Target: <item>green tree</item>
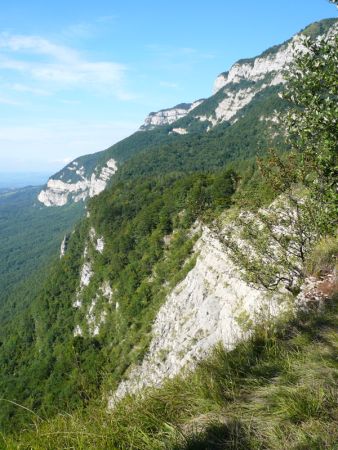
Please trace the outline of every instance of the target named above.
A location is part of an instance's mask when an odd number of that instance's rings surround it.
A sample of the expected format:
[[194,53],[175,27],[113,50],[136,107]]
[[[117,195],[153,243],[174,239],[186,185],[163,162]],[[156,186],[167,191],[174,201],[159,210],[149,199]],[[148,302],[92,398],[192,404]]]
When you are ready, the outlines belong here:
[[288,132],[288,140],[293,152],[289,156],[289,166],[292,161],[296,162],[294,169],[281,172],[285,183],[289,183],[292,179],[306,187],[316,206],[316,214],[311,215],[320,234],[332,232],[336,223],[336,207],[337,170],[338,116],[338,35],[332,31],[324,39],[312,41],[308,38],[304,40],[304,50],[297,54],[294,67],[288,78],[288,88],[284,97],[291,101],[293,108],[287,113],[286,124]]
[[337,36],[332,30],[325,37],[314,41],[304,37],[303,47],[296,55],[293,65],[288,77],[288,82],[284,98],[289,100],[291,107],[285,117],[285,125],[290,151],[287,155],[282,155],[271,149],[267,158],[258,161],[265,182],[279,199],[267,210],[261,210],[254,216],[250,214],[241,214],[235,224],[228,229],[224,239],[236,262],[244,268],[248,280],[268,289],[275,289],[282,283],[291,292],[296,293],[304,276],[304,263],[309,252],[322,236],[334,233],[336,227],[337,213],[336,202],[338,119],[338,68]]

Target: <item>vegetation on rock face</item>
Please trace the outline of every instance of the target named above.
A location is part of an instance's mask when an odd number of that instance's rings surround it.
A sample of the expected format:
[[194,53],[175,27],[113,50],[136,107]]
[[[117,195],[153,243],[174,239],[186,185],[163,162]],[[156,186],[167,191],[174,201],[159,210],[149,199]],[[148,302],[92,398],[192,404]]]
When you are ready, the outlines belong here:
[[[0,388],[3,398],[15,401],[47,417],[63,410],[68,411],[85,404],[92,398],[116,385],[131,364],[142,358],[150,338],[151,323],[167,292],[190,270],[193,259],[187,264],[196,237],[190,235],[190,227],[199,217],[209,217],[229,206],[235,186],[235,177],[232,171],[221,171],[214,174],[170,175],[117,184],[90,202],[88,208],[90,216],[79,225],[68,241],[66,255],[50,269],[47,281],[29,309],[18,318],[15,329],[5,329],[10,337],[4,340],[0,350],[0,365],[1,371]],[[81,301],[88,311],[93,300],[97,302],[95,313],[98,317],[104,311],[106,318],[97,336],[90,329],[87,315],[73,306],[79,291],[79,275],[85,259],[84,252],[86,246],[95,272],[89,286],[81,290]],[[14,429],[27,419],[26,411],[7,401],[2,404],[0,417],[4,427]],[[104,239],[105,244],[103,253],[95,251],[89,237],[91,228]],[[108,283],[113,292],[112,302],[97,296],[103,283]],[[74,336],[75,323],[83,330],[82,336]],[[170,244],[165,244],[164,236],[170,236]]]
[[[226,123],[221,124],[207,132],[200,132],[174,137],[170,135],[171,139],[155,146],[151,145],[137,153],[134,157],[124,163],[115,176],[115,180],[123,180],[151,175],[158,175],[172,171],[185,173],[195,171],[216,171],[233,162],[237,164],[259,155],[264,155],[271,145],[276,145],[281,151],[286,149],[283,136],[280,132],[280,126],[259,119],[274,115],[275,110],[283,111],[287,104],[276,95],[280,92],[280,86],[274,86],[266,89],[257,95],[257,99],[241,111],[243,115],[239,117],[237,122],[230,126]],[[184,122],[178,121],[175,125],[184,127]],[[189,119],[184,117],[182,121]],[[198,124],[201,122],[195,119]]]
[[[322,312],[298,316],[294,323],[280,327],[269,324],[230,353],[219,349],[193,373],[169,381],[160,390],[148,390],[142,396],[125,398],[113,412],[107,413],[105,396],[127,372],[130,366],[142,358],[149,342],[151,324],[167,293],[193,265],[192,250],[195,238],[189,231],[196,220],[212,221],[234,202],[237,208],[249,207],[254,212],[282,194],[289,204],[289,225],[299,230],[297,238],[280,235],[275,244],[287,250],[296,244],[301,272],[322,273],[333,268],[336,243],[333,234],[334,167],[337,138],[336,132],[337,64],[337,43],[324,41],[316,44],[309,43],[309,52],[298,59],[296,68],[289,85],[289,96],[295,107],[288,119],[289,143],[278,148],[292,151],[285,157],[274,152],[260,164],[262,177],[251,162],[237,163],[237,172],[221,168],[231,161],[248,159],[269,146],[271,135],[263,135],[262,112],[271,113],[279,101],[276,87],[273,96],[262,94],[254,105],[248,106],[246,114],[230,127],[226,123],[205,134],[175,137],[163,144],[161,130],[157,136],[159,140],[147,147],[147,134],[141,152],[125,163],[112,187],[88,203],[89,216],[79,224],[69,240],[65,256],[47,271],[48,279],[30,306],[16,315],[3,331],[9,335],[0,345],[1,423],[8,433],[1,437],[6,448],[152,449],[332,449],[337,439],[337,408],[335,392],[337,378],[335,326],[337,322],[336,309],[328,304]],[[258,260],[267,249],[267,241],[274,238],[276,215],[269,219],[262,216],[263,232],[251,224],[244,231],[256,245]],[[94,299],[106,318],[96,335],[91,331],[86,314],[72,305],[77,298],[88,310]],[[272,266],[248,264],[245,268],[273,288],[277,277]],[[84,263],[89,261],[93,270],[90,284],[79,287],[79,275]],[[91,229],[105,241],[102,253],[96,250],[90,237]],[[99,289],[106,282],[112,289],[112,298],[104,303]],[[280,255],[277,262],[284,268],[290,261]],[[81,336],[74,333],[75,323],[81,327]]]
[[[338,36],[330,36],[325,40],[318,41],[304,40],[305,51],[297,56],[293,69],[288,76],[288,86],[285,96],[293,106],[286,116],[285,123],[290,150],[286,157],[271,149],[267,158],[259,159],[259,165],[263,179],[275,196],[281,196],[270,210],[263,209],[254,214],[241,214],[233,225],[225,240],[226,244],[231,248],[234,259],[246,270],[249,280],[269,289],[275,289],[282,284],[292,292],[297,292],[304,278],[306,258],[318,240],[324,237],[335,233],[337,225],[336,183],[337,179],[337,149],[338,135],[337,120],[338,76],[336,68],[338,64]],[[231,235],[236,227],[240,230],[239,236],[248,244],[239,243]]]

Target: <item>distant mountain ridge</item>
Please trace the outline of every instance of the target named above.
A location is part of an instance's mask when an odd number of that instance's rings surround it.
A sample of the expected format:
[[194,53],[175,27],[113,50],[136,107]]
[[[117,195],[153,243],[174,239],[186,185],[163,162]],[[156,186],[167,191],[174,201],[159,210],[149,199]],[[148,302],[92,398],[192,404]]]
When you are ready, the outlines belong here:
[[[182,103],[174,107],[150,113],[140,130],[106,150],[77,158],[48,180],[47,184],[38,197],[39,201],[47,206],[60,206],[72,201],[78,202],[94,196],[103,191],[116,172],[136,154],[161,145],[171,145],[175,139],[184,139],[185,135],[203,135],[207,132],[217,131],[220,126],[224,126],[224,133],[230,136],[226,143],[230,149],[234,135],[230,129],[251,110],[264,96],[266,99],[275,98],[282,89],[285,82],[283,74],[293,60],[294,51],[302,48],[302,36],[318,37],[329,32],[337,23],[337,19],[326,19],[310,25],[290,39],[282,44],[271,47],[256,57],[239,60],[226,72],[221,73],[215,80],[213,90],[214,94],[209,98],[191,103]],[[270,131],[272,122],[278,122],[278,108],[274,111],[270,111],[268,116],[262,113],[260,119],[265,126],[266,132],[274,137],[279,130]],[[251,157],[260,149],[250,149]]]

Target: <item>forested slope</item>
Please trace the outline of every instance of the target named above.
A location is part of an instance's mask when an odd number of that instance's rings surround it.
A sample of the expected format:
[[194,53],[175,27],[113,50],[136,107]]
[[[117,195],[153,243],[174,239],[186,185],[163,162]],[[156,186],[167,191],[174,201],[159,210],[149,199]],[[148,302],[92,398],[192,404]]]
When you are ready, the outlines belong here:
[[[76,227],[68,240],[64,256],[46,268],[45,282],[4,328],[0,349],[1,424],[5,432],[4,443],[39,448],[70,446],[77,448],[163,449],[168,448],[279,448],[286,433],[288,449],[329,448],[334,440],[335,419],[334,380],[337,374],[332,355],[335,343],[332,332],[336,318],[329,304],[334,298],[335,285],[332,278],[336,262],[335,172],[337,141],[336,117],[337,77],[337,41],[332,39],[307,43],[310,51],[297,59],[296,70],[291,74],[285,100],[278,99],[278,85],[259,92],[255,103],[247,104],[231,126],[225,120],[207,132],[172,137],[165,145],[151,145],[124,163],[108,189],[88,202],[88,213]],[[280,293],[292,306],[287,312],[298,319],[291,327],[286,324],[291,316],[284,317],[281,328],[270,319],[256,328],[247,310],[238,316],[238,322],[252,338],[229,354],[221,349],[187,376],[168,382],[163,389],[147,391],[144,397],[126,397],[113,412],[106,413],[108,402],[117,387],[143,359],[153,338],[152,326],[161,307],[182,280],[187,279],[200,255],[195,246],[203,225],[219,233],[220,251],[232,253],[232,260],[245,281],[257,289]],[[328,304],[320,316],[317,310],[318,298],[304,295],[303,304],[306,310],[314,303],[314,316],[295,312],[297,302],[301,304],[300,287],[309,276],[316,278],[325,293],[319,299]],[[219,232],[226,223],[235,227],[239,227],[227,241]],[[273,120],[276,108],[287,116]],[[318,385],[312,385],[311,376],[318,374]],[[26,429],[35,417],[35,430]],[[195,296],[194,285],[190,284],[189,296]],[[274,206],[282,199],[282,211]],[[292,109],[289,114],[285,109],[286,101]],[[268,421],[272,411],[278,418]],[[236,231],[242,245],[236,245]],[[199,308],[188,313],[198,316]],[[292,266],[297,274],[287,272]],[[275,150],[266,153],[271,144]],[[282,130],[277,136],[275,126]],[[167,351],[160,355],[165,360]],[[257,163],[252,159],[261,156]]]
[[[6,191],[0,194],[0,251],[1,255],[0,266],[0,308],[2,312],[0,316],[1,324],[10,312],[5,313],[3,309],[7,301],[11,299],[11,308],[26,306],[25,297],[32,298],[38,285],[35,281],[28,281],[31,275],[48,265],[51,258],[59,255],[60,244],[65,234],[70,231],[83,214],[83,205],[70,205],[57,211],[43,207],[37,202],[36,197],[41,187],[28,187]],[[19,285],[27,280],[27,285],[19,295]],[[24,292],[29,288],[33,289],[30,294]]]

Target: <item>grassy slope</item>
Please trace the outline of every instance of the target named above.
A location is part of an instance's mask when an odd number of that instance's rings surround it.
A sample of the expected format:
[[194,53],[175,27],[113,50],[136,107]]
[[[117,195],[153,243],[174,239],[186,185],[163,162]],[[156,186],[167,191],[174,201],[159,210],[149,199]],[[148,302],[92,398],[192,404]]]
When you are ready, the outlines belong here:
[[149,390],[144,398],[127,398],[121,402],[113,413],[109,414],[98,404],[72,415],[62,414],[51,420],[38,419],[30,411],[34,426],[12,439],[3,436],[3,447],[10,449],[61,449],[66,448],[87,449],[133,449],[137,450],[174,449],[190,450],[203,449],[304,449],[334,449],[338,439],[336,390],[338,373],[336,356],[338,343],[335,328],[337,324],[337,304],[333,301],[326,304],[324,311],[305,314],[273,331],[259,329],[250,341],[239,345],[236,349],[229,353],[220,348],[206,361],[185,378],[177,377],[158,390]]

